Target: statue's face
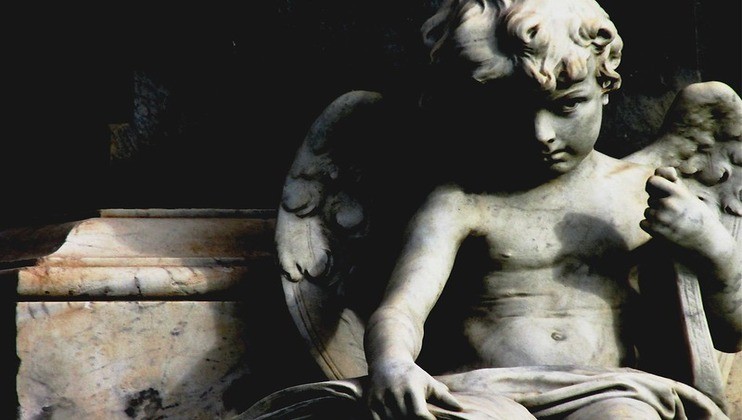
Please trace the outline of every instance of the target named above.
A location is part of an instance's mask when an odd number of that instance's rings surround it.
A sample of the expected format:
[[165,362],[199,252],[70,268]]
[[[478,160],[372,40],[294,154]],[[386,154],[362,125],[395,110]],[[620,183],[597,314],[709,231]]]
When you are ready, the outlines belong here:
[[602,108],[607,98],[600,88],[595,77],[588,77],[581,81],[558,87],[555,91],[547,93],[533,93],[534,97],[528,112],[530,131],[524,140],[531,142],[537,146],[532,149],[540,152],[540,161],[550,172],[560,174],[571,171],[592,151],[599,134],[602,115]]

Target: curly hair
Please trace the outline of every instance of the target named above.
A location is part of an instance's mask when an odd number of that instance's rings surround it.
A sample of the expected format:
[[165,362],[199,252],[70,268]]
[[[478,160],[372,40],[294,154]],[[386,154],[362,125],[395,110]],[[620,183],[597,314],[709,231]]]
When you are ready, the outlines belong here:
[[623,43],[608,15],[594,0],[446,0],[434,15],[423,24],[422,31],[425,43],[428,48],[432,66],[456,66],[465,68],[471,78],[482,83],[514,74],[519,69],[538,83],[543,90],[552,91],[561,83],[572,83],[588,77],[590,60],[594,59],[597,81],[605,93],[620,88],[621,78],[616,69],[620,62]]

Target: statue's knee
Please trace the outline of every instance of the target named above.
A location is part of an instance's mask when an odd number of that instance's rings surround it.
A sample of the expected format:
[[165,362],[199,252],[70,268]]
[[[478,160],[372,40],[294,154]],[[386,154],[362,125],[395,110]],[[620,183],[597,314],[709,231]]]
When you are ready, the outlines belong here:
[[651,420],[660,419],[659,414],[648,404],[641,401],[629,398],[614,398],[596,402],[576,411],[572,414],[565,418],[565,420],[589,420],[593,419],[608,420]]

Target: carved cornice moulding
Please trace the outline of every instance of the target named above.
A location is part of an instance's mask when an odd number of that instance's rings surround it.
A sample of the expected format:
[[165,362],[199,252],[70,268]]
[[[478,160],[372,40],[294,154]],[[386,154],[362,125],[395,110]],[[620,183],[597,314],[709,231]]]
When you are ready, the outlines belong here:
[[93,299],[183,297],[197,298],[234,289],[245,278],[258,273],[264,274],[272,269],[273,255],[274,211],[257,209],[104,209],[95,217],[41,226],[6,229],[0,233],[0,263],[5,275],[17,276],[17,292],[20,300]]

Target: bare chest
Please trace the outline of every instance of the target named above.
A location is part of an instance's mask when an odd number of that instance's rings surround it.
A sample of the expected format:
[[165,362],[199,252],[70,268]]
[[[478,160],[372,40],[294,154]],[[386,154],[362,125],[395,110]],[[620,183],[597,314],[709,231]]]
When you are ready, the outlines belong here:
[[496,267],[504,271],[517,270],[534,270],[581,263],[594,269],[621,264],[635,247],[640,244],[644,237],[639,227],[643,210],[641,206],[631,203],[584,201],[580,203],[569,203],[531,202],[524,205],[523,200],[511,200],[495,197],[488,199],[478,233],[486,240],[489,257]]

